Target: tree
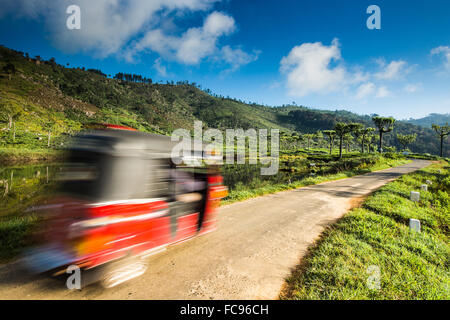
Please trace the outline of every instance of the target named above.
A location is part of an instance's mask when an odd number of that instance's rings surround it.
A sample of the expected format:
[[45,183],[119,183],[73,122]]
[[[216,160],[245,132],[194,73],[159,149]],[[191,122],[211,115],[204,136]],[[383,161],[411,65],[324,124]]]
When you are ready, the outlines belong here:
[[320,148],[322,147],[322,144],[324,136],[322,132],[323,131],[318,130],[315,135],[316,139],[317,139],[317,143]]
[[443,144],[445,137],[447,137],[450,133],[450,127],[447,122],[446,125],[441,126],[436,124],[432,124],[432,127],[438,135],[440,139],[440,156],[443,157]]
[[300,135],[296,132],[294,132],[291,134],[291,138],[294,144],[295,148],[298,148],[298,144],[301,139]]
[[281,145],[283,149],[289,149],[291,148],[291,144],[293,140],[293,139],[292,135],[284,131],[281,131],[280,134],[280,145]]
[[307,141],[307,148],[309,151],[310,147],[310,143],[312,139],[313,139],[315,135],[313,134],[304,134],[303,136]]
[[339,138],[340,139],[339,148],[340,152],[339,155],[339,159],[342,159],[342,149],[345,135],[352,132],[356,130],[360,127],[360,124],[356,123],[352,123],[348,124],[341,122],[339,122],[335,125],[334,130]]
[[16,73],[16,69],[14,65],[15,64],[9,63],[7,63],[3,68],[3,72],[4,72],[9,75],[9,80],[11,80],[11,76],[15,74]]
[[350,145],[354,139],[353,135],[350,133],[348,133],[344,135],[344,139],[343,139],[346,145],[346,152],[348,153],[350,150]]
[[365,144],[367,140],[367,136],[374,131],[375,131],[375,129],[370,127],[366,128],[361,124],[361,127],[356,130],[355,131],[355,136],[360,139],[357,140],[360,141],[361,145],[361,153],[364,153],[365,151]]
[[336,135],[336,131],[332,130],[324,130],[323,133],[328,137],[330,142],[329,146],[330,150],[330,155],[332,154],[332,150],[334,142]]
[[406,151],[406,146],[409,144],[413,143],[416,139],[417,138],[417,134],[397,134],[397,138],[398,142],[402,145],[404,151],[405,149]]
[[383,133],[387,133],[392,131],[394,127],[395,119],[391,117],[386,117],[374,116],[372,119],[378,129],[379,133],[380,140],[379,141],[379,152],[382,153],[383,151],[382,147],[383,139]]
[[[365,144],[367,145],[368,149],[368,153],[371,153],[372,147],[372,142],[373,142],[375,137],[373,133],[371,132],[370,132],[366,135],[365,140]],[[375,131],[375,130],[376,129],[372,130]]]

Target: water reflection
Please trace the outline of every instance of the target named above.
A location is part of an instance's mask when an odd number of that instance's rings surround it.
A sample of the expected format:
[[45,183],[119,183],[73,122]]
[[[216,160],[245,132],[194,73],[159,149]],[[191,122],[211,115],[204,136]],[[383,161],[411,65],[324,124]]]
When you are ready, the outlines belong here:
[[[56,188],[58,182],[63,175],[61,175],[63,167],[61,164],[41,164],[43,165],[13,166],[0,168],[0,219],[10,214],[19,215],[30,212],[29,208],[40,202],[45,205],[45,199],[53,194]],[[260,176],[260,166],[250,165],[224,165],[222,172],[225,184],[232,190],[239,185],[247,185],[256,187],[260,184],[269,183],[289,183],[298,179],[303,178],[306,174],[294,174],[280,170],[279,174],[272,176]]]
[[54,192],[56,185],[55,179],[58,173],[63,169],[61,165],[47,165],[42,165],[14,166],[0,168],[0,218],[13,214],[18,215],[24,214],[27,208],[43,200],[45,203],[45,198],[49,196]]

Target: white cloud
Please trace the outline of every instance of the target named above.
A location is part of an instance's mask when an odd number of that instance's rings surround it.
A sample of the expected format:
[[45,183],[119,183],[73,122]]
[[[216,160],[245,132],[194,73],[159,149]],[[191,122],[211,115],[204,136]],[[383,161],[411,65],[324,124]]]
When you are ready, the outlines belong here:
[[450,70],[450,47],[448,46],[441,46],[431,50],[431,55],[443,55],[444,57],[444,65],[446,69]]
[[[341,52],[338,40],[334,39],[329,47],[319,42],[313,43],[305,43],[293,48],[288,55],[281,60],[280,72],[286,75],[286,81],[289,95],[293,97],[302,97],[309,94],[325,94],[339,91],[346,95],[349,94],[356,100],[360,100],[368,98],[385,98],[395,96],[385,84],[386,81],[397,80],[403,80],[404,76],[412,71],[414,66],[409,66],[407,62],[401,59],[391,61],[387,64],[384,59],[377,59],[378,68],[372,73],[357,65],[349,66],[345,64],[341,56]],[[405,87],[404,91],[411,92],[419,88],[412,85]]]
[[366,98],[370,96],[374,96],[377,98],[386,98],[391,96],[392,94],[388,89],[386,86],[381,86],[377,87],[374,83],[370,82],[368,82],[359,86],[356,93],[355,98],[359,100]]
[[224,62],[228,63],[231,67],[230,71],[234,71],[238,69],[242,66],[250,63],[257,60],[261,51],[255,51],[251,54],[245,52],[239,48],[233,49],[227,45],[222,47],[220,57]]
[[153,66],[157,71],[159,75],[163,77],[167,77],[168,76],[167,69],[163,64],[162,66],[162,60],[161,58],[157,58],[154,63],[154,66]]
[[200,60],[214,53],[217,49],[216,44],[219,38],[224,35],[228,35],[235,30],[235,22],[233,18],[222,13],[218,12],[212,12],[206,19],[202,27],[200,28],[190,28],[179,38],[169,37],[169,42],[166,43],[169,47],[169,51],[173,50],[177,60],[185,64],[198,64]]
[[299,46],[294,47],[287,56],[282,58],[281,63],[280,71],[287,75],[287,85],[291,96],[297,97],[301,97],[311,93],[327,93],[339,90],[345,85],[347,76],[345,68],[341,66],[330,67],[331,62],[341,60],[341,55],[338,40],[334,39],[329,47],[319,42],[313,43],[305,43]]
[[[57,1],[49,0],[2,0],[1,14],[9,14],[44,19],[51,38],[57,47],[67,52],[92,51],[102,58],[118,52],[125,45],[135,36],[139,35],[143,30],[156,27],[161,21],[163,16],[171,12],[200,11],[209,9],[215,0],[105,0],[61,0]],[[65,26],[68,15],[64,13],[67,7],[73,4],[80,6],[81,10],[81,30],[68,30]]]
[[382,86],[378,88],[377,92],[375,97],[378,98],[383,98],[390,97],[392,95],[390,91],[384,86]]
[[408,93],[412,93],[416,92],[420,89],[421,85],[419,84],[408,84],[404,86],[403,90]]
[[218,37],[224,34],[228,34],[234,31],[235,27],[235,22],[233,18],[224,14],[220,12],[215,11],[208,16],[203,26],[203,33],[208,36]]
[[222,13],[218,12],[213,12],[206,19],[202,28],[190,28],[175,44],[176,56],[179,61],[188,64],[197,64],[203,58],[215,52],[216,48],[216,43],[219,37],[229,34],[235,30],[235,22],[233,18]]
[[406,74],[410,71],[407,67],[407,65],[406,61],[401,60],[395,61],[391,61],[387,66],[383,60],[379,60],[379,63],[383,70],[375,74],[375,78],[379,79],[380,80],[392,80],[401,78],[402,76]]
[[376,89],[376,87],[372,82],[368,82],[361,85],[359,87],[356,94],[355,98],[358,99],[362,99],[374,93]]
[[[201,27],[193,27],[182,30],[175,25],[174,19],[182,19],[185,14],[190,12],[209,11],[214,3],[222,0],[67,0],[3,0],[0,9],[0,17],[7,14],[20,18],[43,19],[54,46],[66,52],[73,53],[83,51],[101,58],[116,55],[123,58],[129,62],[134,62],[139,55],[146,51],[158,52],[163,59],[171,59],[183,64],[192,65],[200,63],[202,59],[215,55],[222,56],[222,60],[230,64],[233,71],[243,64],[256,60],[257,55],[245,53],[242,49],[218,48],[217,44],[220,38],[236,31],[235,20],[229,15],[216,11],[209,14]],[[66,7],[74,4],[81,7],[81,30],[67,30],[66,25]],[[237,59],[231,62],[230,55]]]
[[228,35],[236,30],[235,22],[233,18],[221,12],[212,12],[205,20],[202,27],[194,27],[189,29],[179,37],[166,34],[160,29],[151,30],[127,52],[126,56],[128,60],[133,60],[133,57],[143,51],[150,50],[158,53],[167,60],[174,60],[187,65],[194,65],[199,63],[203,59],[210,56],[214,56],[216,61],[223,61],[231,66],[231,71],[235,71],[241,66],[254,61],[258,58],[259,51],[253,54],[246,53],[241,48],[233,49],[229,46],[225,46],[219,49],[217,45],[219,38],[223,36]]

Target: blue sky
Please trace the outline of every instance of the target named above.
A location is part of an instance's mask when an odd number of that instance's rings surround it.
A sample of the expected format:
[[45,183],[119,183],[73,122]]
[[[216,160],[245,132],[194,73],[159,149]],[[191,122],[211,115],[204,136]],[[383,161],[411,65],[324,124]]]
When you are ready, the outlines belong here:
[[[327,109],[345,109],[361,114],[379,114],[398,118],[421,117],[433,112],[450,113],[450,2],[446,0],[413,1],[401,0],[390,1],[339,0],[254,1],[248,0],[68,0],[1,0],[0,13],[0,43],[11,48],[47,58],[55,57],[58,63],[99,69],[108,74],[120,72],[138,73],[150,77],[155,81],[186,80],[198,83],[218,94],[273,106],[295,102],[299,105]],[[72,3],[81,8],[81,30],[70,30],[66,28],[67,8]],[[365,10],[371,5],[378,5],[381,11],[381,30],[369,30],[365,23],[370,16]]]

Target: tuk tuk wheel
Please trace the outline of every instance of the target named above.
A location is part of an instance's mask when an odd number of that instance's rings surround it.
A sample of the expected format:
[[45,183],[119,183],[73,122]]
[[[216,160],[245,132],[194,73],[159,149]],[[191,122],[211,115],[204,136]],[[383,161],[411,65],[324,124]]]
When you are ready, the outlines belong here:
[[139,257],[134,257],[132,258],[126,258],[116,262],[113,262],[109,265],[106,268],[101,284],[105,288],[111,288],[116,286],[124,282],[135,278],[145,273],[148,267],[148,264],[146,260]]

